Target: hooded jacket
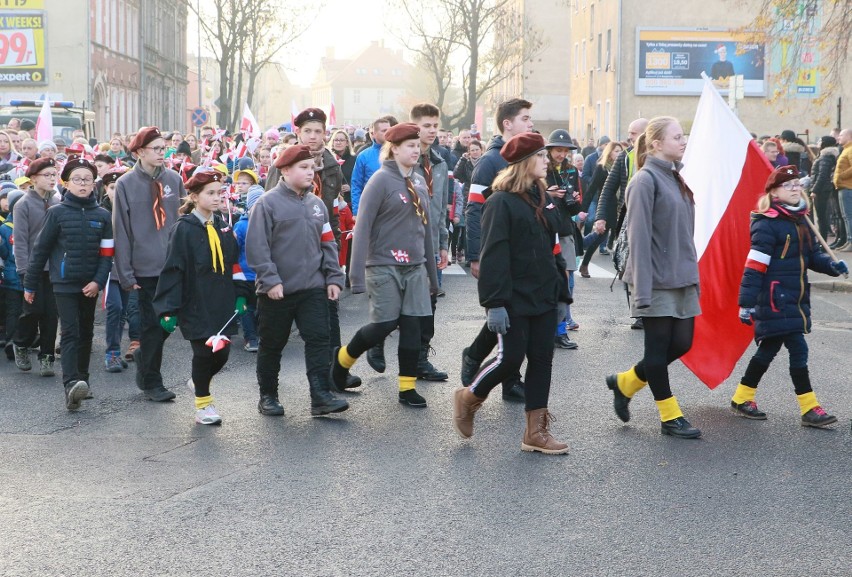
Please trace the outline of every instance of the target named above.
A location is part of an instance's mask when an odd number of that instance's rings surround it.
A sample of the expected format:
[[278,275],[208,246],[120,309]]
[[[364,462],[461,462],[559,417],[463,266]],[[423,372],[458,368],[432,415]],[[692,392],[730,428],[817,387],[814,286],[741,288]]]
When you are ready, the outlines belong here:
[[34,292],[38,289],[40,277],[39,273],[48,261],[50,278],[55,293],[79,293],[84,286],[93,281],[102,289],[106,285],[112,264],[114,249],[111,219],[109,212],[99,206],[94,194],[84,199],[68,193],[61,202],[47,210],[43,225],[32,252],[24,282],[25,290]]
[[755,308],[755,339],[758,343],[764,338],[797,332],[807,334],[811,328],[810,303],[810,286],[807,274],[808,269],[834,276],[840,276],[831,266],[832,258],[819,250],[819,244],[804,220],[807,210],[795,211],[773,201],[767,213],[751,213],[751,246],[741,284],[738,302],[740,307]]

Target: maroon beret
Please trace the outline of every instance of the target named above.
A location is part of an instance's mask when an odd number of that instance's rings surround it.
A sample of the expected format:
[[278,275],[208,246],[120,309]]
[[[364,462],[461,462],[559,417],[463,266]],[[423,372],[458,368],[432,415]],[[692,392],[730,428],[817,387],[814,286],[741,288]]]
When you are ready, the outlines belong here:
[[295,145],[286,149],[276,160],[274,165],[278,170],[304,160],[313,159],[313,155],[307,145]]
[[73,155],[68,158],[62,170],[60,177],[63,182],[67,182],[72,172],[77,169],[82,168],[90,171],[94,179],[97,178],[97,170],[95,166],[87,160],[80,156]]
[[155,140],[162,137],[160,130],[156,127],[143,127],[138,131],[129,147],[130,152],[134,152],[137,150],[146,146]]
[[320,108],[307,108],[301,112],[295,117],[294,122],[296,127],[301,127],[305,122],[316,121],[321,122],[325,126],[327,118],[325,113]]
[[35,175],[39,173],[48,168],[56,168],[56,162],[51,158],[38,158],[31,162],[28,166],[25,176],[30,177]]
[[526,132],[514,136],[507,141],[501,149],[500,154],[510,165],[522,161],[545,148],[546,143],[542,135],[534,132]]
[[226,176],[217,170],[206,170],[201,172],[196,171],[190,179],[186,182],[185,187],[189,192],[199,192],[202,188],[208,184],[215,182],[224,184]]
[[417,124],[408,122],[397,124],[386,131],[385,140],[394,144],[399,144],[405,141],[419,139],[420,137],[420,129]]
[[770,174],[765,185],[765,192],[768,192],[773,189],[780,186],[786,182],[799,179],[800,175],[799,171],[796,166],[789,165],[775,168]]
[[126,170],[111,170],[102,176],[102,182],[105,187],[117,181],[119,177],[125,174]]

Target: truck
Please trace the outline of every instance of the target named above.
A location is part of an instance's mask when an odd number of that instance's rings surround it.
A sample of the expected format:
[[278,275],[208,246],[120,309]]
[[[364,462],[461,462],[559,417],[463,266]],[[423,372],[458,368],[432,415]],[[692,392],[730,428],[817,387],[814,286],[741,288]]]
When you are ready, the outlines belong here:
[[[94,112],[83,108],[76,107],[73,101],[51,101],[49,104],[51,109],[54,135],[63,137],[67,142],[71,142],[71,136],[75,130],[83,130],[88,138],[95,137],[95,117]],[[27,100],[11,100],[6,104],[0,105],[0,126],[6,126],[12,118],[27,119],[37,122],[38,117],[43,105],[43,101]]]

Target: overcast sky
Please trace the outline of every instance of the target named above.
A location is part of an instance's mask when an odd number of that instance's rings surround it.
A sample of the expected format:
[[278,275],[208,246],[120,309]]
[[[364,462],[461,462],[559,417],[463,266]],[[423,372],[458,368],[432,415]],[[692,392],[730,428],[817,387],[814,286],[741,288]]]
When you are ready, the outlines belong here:
[[[326,0],[326,7],[293,49],[285,49],[284,54],[280,61],[293,70],[289,75],[290,81],[295,84],[309,86],[313,80],[321,58],[325,55],[327,46],[335,47],[335,58],[350,58],[356,55],[374,40],[384,39],[387,46],[398,46],[398,41],[386,32],[385,25],[388,3],[384,0]],[[197,27],[191,13],[188,33],[189,53],[197,54]],[[209,53],[204,47],[202,37],[202,54]],[[201,0],[203,6],[208,0]]]

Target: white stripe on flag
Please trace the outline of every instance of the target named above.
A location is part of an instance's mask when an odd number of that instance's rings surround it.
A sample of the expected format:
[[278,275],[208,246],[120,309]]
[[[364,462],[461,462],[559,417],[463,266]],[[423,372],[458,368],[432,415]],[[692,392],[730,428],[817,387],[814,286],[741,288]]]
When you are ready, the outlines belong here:
[[[701,101],[708,99],[712,101],[712,106],[698,106],[683,160],[682,176],[693,192],[695,200],[695,222],[694,239],[697,256],[700,260],[740,181],[751,136],[740,121],[725,103],[706,75]],[[726,141],[721,144],[716,135],[725,135]],[[705,139],[702,133],[714,136]]]

